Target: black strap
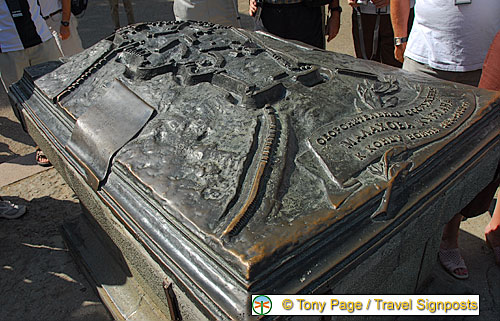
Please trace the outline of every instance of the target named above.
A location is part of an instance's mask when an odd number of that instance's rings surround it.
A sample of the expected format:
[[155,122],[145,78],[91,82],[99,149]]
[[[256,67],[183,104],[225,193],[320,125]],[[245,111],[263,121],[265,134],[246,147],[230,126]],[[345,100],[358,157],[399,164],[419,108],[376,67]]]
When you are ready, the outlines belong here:
[[60,9],[56,11],[51,13],[51,14],[48,15],[43,17],[44,20],[46,20],[52,17],[57,14],[62,12],[62,9]]
[[306,6],[317,7],[327,5],[331,3],[331,0],[307,0],[303,2]]
[[[365,46],[363,29],[362,24],[361,12],[358,6],[355,9],[357,17],[359,37],[360,44],[360,48],[363,59],[368,59]],[[374,30],[372,48],[372,54],[369,60],[372,60],[375,56],[378,49],[378,43],[380,24],[380,15],[381,9],[377,9],[377,15]]]

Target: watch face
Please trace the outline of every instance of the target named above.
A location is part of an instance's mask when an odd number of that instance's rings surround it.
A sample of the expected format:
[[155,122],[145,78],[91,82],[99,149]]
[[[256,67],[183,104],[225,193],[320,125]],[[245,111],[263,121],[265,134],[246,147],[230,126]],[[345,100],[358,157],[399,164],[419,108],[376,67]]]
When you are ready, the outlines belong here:
[[403,38],[398,37],[394,38],[394,43],[397,47],[398,46],[406,42],[407,42],[408,37],[407,39],[407,37],[401,37]]

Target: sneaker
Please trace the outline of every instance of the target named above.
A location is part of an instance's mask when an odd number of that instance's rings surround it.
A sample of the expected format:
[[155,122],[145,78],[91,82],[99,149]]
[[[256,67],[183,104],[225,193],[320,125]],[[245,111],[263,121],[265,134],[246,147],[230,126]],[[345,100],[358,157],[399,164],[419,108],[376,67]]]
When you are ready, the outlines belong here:
[[0,201],[0,218],[13,219],[15,219],[21,217],[26,211],[26,206],[22,205],[17,205],[13,204],[8,201]]

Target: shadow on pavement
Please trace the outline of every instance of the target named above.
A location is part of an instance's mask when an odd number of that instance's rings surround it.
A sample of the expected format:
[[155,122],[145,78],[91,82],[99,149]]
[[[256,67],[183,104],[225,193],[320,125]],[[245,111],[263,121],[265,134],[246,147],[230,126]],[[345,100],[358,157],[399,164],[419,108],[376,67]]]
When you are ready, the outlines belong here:
[[28,212],[19,219],[13,220],[1,219],[0,228],[0,238],[2,245],[2,254],[0,258],[0,287],[1,291],[0,300],[0,320],[20,320],[21,315],[23,320],[110,320],[107,312],[97,299],[83,275],[79,273],[63,242],[59,230],[59,225],[53,223],[64,220],[66,215],[70,216],[80,212],[79,203],[66,200],[58,200],[48,196],[44,196],[30,201],[17,197],[3,197],[11,202],[28,206]]
[[35,144],[31,137],[22,129],[22,127],[18,121],[14,121],[6,117],[0,116],[0,135],[18,142],[22,143],[26,145],[35,146]]

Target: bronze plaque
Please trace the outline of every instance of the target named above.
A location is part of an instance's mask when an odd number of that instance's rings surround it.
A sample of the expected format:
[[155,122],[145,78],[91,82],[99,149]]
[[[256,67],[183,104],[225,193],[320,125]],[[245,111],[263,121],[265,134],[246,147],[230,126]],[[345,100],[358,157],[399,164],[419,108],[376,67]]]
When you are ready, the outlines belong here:
[[125,27],[26,86],[34,89],[34,95],[25,95],[21,85],[12,92],[50,131],[56,146],[68,146],[60,152],[69,167],[88,179],[96,194],[151,255],[186,291],[192,300],[215,319],[248,317],[248,297],[252,293],[316,293],[360,263],[405,225],[416,220],[424,209],[433,204],[482,160],[498,162],[500,108],[498,93],[447,82],[368,61],[292,43],[263,34],[198,22],[153,22]]

